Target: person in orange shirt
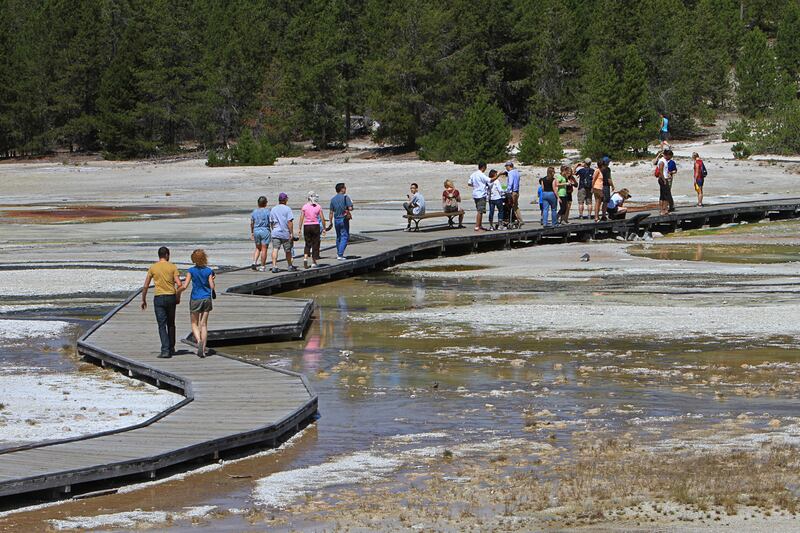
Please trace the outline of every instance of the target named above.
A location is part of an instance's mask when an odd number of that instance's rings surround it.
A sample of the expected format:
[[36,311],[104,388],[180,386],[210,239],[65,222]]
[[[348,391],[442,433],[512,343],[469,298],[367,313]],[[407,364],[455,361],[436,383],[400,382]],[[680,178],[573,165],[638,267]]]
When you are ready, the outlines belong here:
[[707,172],[703,161],[697,152],[695,152],[691,155],[694,161],[694,186],[697,196],[697,207],[703,207],[703,192],[704,180],[707,174]]
[[147,310],[147,294],[151,282],[155,283],[155,295],[153,299],[153,306],[158,326],[158,331],[161,345],[159,358],[169,358],[175,354],[176,332],[175,320],[176,308],[180,300],[180,295],[184,288],[180,279],[177,267],[169,261],[170,253],[168,247],[163,246],[158,249],[159,261],[149,267],[143,286],[142,293],[141,310]]

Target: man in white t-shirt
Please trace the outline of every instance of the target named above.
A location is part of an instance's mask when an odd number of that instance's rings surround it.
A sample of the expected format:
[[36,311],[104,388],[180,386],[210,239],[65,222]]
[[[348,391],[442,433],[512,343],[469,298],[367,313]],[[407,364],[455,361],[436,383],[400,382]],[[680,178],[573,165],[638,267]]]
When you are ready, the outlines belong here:
[[472,194],[476,207],[477,213],[476,218],[475,231],[482,231],[482,215],[486,210],[486,206],[490,179],[486,176],[485,171],[487,167],[486,163],[481,162],[478,166],[478,170],[473,173],[469,178],[468,185],[473,189]]

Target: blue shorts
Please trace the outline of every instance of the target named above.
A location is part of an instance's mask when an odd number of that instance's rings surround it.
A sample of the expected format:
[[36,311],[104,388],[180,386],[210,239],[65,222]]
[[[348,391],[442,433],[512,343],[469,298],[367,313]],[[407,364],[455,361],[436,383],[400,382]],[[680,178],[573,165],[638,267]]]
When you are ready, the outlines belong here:
[[254,241],[256,246],[268,245],[270,241],[271,233],[269,230],[259,229],[254,229]]

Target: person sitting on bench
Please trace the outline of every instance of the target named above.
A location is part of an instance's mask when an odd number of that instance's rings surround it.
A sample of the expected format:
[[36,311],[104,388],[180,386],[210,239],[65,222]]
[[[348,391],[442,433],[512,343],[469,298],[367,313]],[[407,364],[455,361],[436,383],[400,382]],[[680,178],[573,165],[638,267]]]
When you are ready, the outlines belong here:
[[[443,211],[446,213],[456,213],[461,212],[461,205],[460,207],[461,199],[460,192],[456,189],[452,180],[447,179],[444,183],[444,190],[442,196]],[[459,216],[458,228],[463,228],[463,222],[464,216],[463,211]]]
[[613,193],[607,205],[607,212],[612,220],[625,218],[627,210],[623,205],[625,201],[631,197],[629,190],[624,188]]
[[[409,202],[404,202],[403,206],[409,216],[419,216],[425,214],[425,200],[423,196],[419,191],[418,183],[412,183],[410,187],[411,194],[407,196]],[[411,226],[411,218],[409,218],[406,230],[410,232]]]

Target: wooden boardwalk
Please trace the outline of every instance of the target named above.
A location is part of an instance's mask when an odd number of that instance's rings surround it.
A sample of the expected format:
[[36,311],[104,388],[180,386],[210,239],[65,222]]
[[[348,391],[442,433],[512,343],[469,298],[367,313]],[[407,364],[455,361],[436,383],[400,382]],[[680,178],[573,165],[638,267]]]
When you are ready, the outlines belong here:
[[[303,376],[282,370],[255,365],[221,355],[199,359],[188,351],[171,359],[157,359],[159,343],[151,310],[141,312],[137,292],[78,340],[79,353],[103,363],[128,370],[130,374],[177,389],[186,397],[180,404],[137,426],[66,441],[0,451],[0,498],[17,498],[21,495],[54,498],[86,489],[93,482],[118,484],[155,475],[159,470],[197,460],[210,459],[227,450],[256,444],[274,447],[316,416],[318,399]],[[646,213],[623,220],[596,223],[585,221],[548,229],[530,221],[518,231],[474,232],[471,228],[447,230],[445,225],[423,225],[420,232],[384,231],[361,234],[347,249],[348,261],[325,260],[321,268],[274,274],[241,269],[218,275],[219,298],[215,302],[209,338],[217,343],[301,337],[310,319],[313,301],[259,296],[381,269],[402,262],[448,254],[462,254],[528,244],[568,242],[656,231],[664,232],[741,221],[800,217],[800,197],[778,201],[751,202],[682,209],[665,217]],[[189,328],[186,305],[179,308],[179,327]]]

